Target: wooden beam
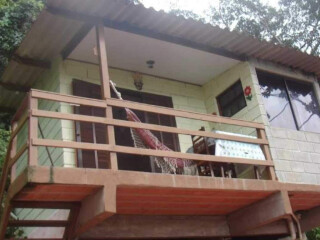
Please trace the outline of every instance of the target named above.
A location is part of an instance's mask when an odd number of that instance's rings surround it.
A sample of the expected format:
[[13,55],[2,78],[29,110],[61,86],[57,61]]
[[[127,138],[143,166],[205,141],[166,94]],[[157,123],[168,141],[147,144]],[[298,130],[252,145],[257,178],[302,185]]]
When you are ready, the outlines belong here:
[[169,42],[187,47],[203,51],[242,61],[245,60],[245,56],[243,56],[221,48],[217,48],[191,41],[191,40],[173,36],[172,35],[160,33],[153,30],[145,29],[137,27],[126,22],[118,22],[114,21],[104,18],[92,16],[72,11],[67,10],[60,8],[48,7],[46,10],[52,14],[60,16],[65,18],[88,23],[94,24],[98,23],[103,22],[105,26],[110,28],[127,32],[140,35],[147,37],[152,38],[163,41]]
[[286,235],[286,236],[290,234],[286,220],[279,220],[281,221],[274,222],[263,226],[258,228],[256,228],[247,232],[242,233],[241,236],[261,236],[282,235]]
[[63,49],[61,52],[62,58],[65,60],[73,51],[79,44],[83,39],[89,32],[92,29],[93,25],[89,23],[85,23],[80,29],[73,37]]
[[[110,97],[111,99],[110,80],[108,66],[107,54],[105,36],[104,27],[101,23],[96,25],[96,36],[98,55],[99,61],[100,77],[102,94],[101,95],[104,101],[105,100]],[[107,128],[107,134],[106,139],[108,144],[112,145],[116,145],[115,139],[115,135],[114,126],[108,125]],[[117,170],[118,168],[117,156],[115,152],[110,152],[110,165],[109,167],[114,170]],[[113,119],[112,107],[106,105],[106,119]]]
[[228,221],[230,228],[230,232],[232,236],[236,236],[240,234],[257,228],[285,218],[292,214],[292,211],[289,198],[287,192],[283,191],[271,195],[267,198],[260,201],[249,206],[236,211],[228,216]]
[[[9,220],[10,216],[10,213],[12,209],[12,207],[10,203],[10,199],[7,199],[3,208],[0,221],[0,239],[5,239],[5,235]],[[2,204],[2,197],[1,199],[0,198]]]
[[136,102],[126,100],[122,100],[110,98],[111,99],[107,99],[107,104],[116,107],[128,108],[136,110],[166,115],[177,117],[187,118],[204,121],[212,122],[217,123],[234,125],[259,129],[263,129],[266,127],[260,123],[228,118],[214,115],[207,114],[188,111],[158,106],[147,104]]
[[59,220],[10,220],[8,224],[8,226],[17,227],[63,227],[67,226],[68,222],[69,221]]
[[51,67],[51,62],[43,60],[34,59],[30,58],[22,57],[16,54],[15,53],[11,59],[18,63],[30,66],[35,67],[46,69],[50,69]]
[[74,207],[75,203],[73,202],[51,202],[45,201],[41,202],[37,201],[12,201],[11,204],[12,204],[12,208],[31,208],[50,209],[70,209]]
[[[78,236],[89,229],[108,218],[112,216],[116,213],[116,186],[115,185],[107,187],[106,186],[95,193],[89,196],[83,200],[81,208],[79,214],[78,226],[77,226],[75,231],[75,235]],[[115,199],[110,205],[110,200]]]
[[224,216],[150,216],[128,215],[116,215],[107,219],[100,224],[94,227],[81,235],[81,238],[90,239],[110,238],[123,239],[142,239],[146,238],[157,239],[168,238],[173,239],[177,238],[181,239],[188,238],[216,237],[229,236],[229,231],[227,222]]
[[153,156],[174,158],[187,159],[197,161],[203,161],[225,163],[231,163],[251,165],[262,166],[273,166],[271,162],[261,160],[249,159],[234,157],[229,157],[210,155],[198,154],[188,153],[184,153],[172,151],[166,151],[150,149],[146,149],[133,147],[129,147],[116,145],[104,144],[86,143],[78,142],[57,140],[45,139],[32,139],[31,143],[35,146],[42,146],[62,148],[80,149],[87,150],[92,150],[123,153],[137,155]]
[[109,125],[125,127],[129,128],[146,129],[154,131],[180,134],[197,136],[213,138],[233,141],[249,143],[265,145],[268,145],[268,141],[265,139],[260,139],[236,136],[211,132],[183,129],[178,128],[152,124],[115,119],[108,119],[101,117],[88,116],[76,114],[65,113],[61,113],[49,111],[41,110],[32,110],[32,115],[38,117],[59,119],[76,121],[105,124]]
[[25,93],[29,91],[30,89],[30,87],[27,87],[20,85],[10,83],[0,82],[0,86],[4,88],[9,91],[12,91]]
[[74,238],[76,225],[78,220],[79,213],[81,208],[81,204],[75,204],[75,206],[71,209],[69,214],[68,221],[69,222],[67,227],[65,230],[64,235],[64,239],[69,240],[75,239]]
[[29,92],[33,98],[43,99],[53,101],[62,102],[71,104],[75,104],[88,106],[101,108],[105,108],[106,104],[104,100],[93,99],[69,95],[51,92],[42,91],[40,90],[33,89]]
[[[33,116],[31,110],[36,109],[38,109],[38,99],[34,98],[30,95],[29,96],[29,113],[28,132],[28,141],[31,141],[31,139],[34,139],[38,138],[38,118]],[[34,166],[38,164],[38,150],[37,146],[33,146],[33,142],[29,142],[28,147],[29,147],[28,152],[28,162],[29,166]]]

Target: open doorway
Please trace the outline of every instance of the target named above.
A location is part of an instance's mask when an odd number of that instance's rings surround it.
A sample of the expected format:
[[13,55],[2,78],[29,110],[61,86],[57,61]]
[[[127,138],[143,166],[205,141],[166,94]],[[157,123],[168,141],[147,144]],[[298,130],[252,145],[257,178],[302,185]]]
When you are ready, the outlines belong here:
[[[76,122],[75,131],[76,137],[76,141],[82,142],[99,143],[106,143],[106,126],[102,124],[81,122]],[[117,154],[118,162],[118,166],[120,170],[127,170],[151,172],[157,172],[158,170],[153,161],[151,161],[149,156],[142,156],[119,153]],[[171,97],[164,96],[123,89],[119,89],[124,100],[127,100],[160,106],[173,108],[173,105]],[[77,163],[79,167],[88,168],[108,168],[108,154],[104,152],[89,150],[77,150]],[[73,95],[90,98],[101,99],[101,89],[100,85],[94,84],[79,80],[73,80]],[[142,122],[176,127],[176,122],[174,117],[162,115],[154,113],[149,113],[138,111],[135,112]],[[134,146],[134,143],[132,139],[130,129],[123,127],[115,127],[115,136],[116,144],[124,146]],[[179,151],[179,144],[177,134],[153,132],[158,138],[163,143],[174,151]],[[85,115],[105,117],[105,109],[86,106],[77,106],[75,109],[75,113]],[[113,108],[113,117],[116,119],[126,120],[126,114],[123,108]]]

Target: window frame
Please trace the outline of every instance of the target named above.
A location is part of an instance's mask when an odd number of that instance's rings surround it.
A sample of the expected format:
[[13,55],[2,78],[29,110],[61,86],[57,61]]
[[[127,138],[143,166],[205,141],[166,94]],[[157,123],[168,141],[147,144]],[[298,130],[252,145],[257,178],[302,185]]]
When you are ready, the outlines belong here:
[[[297,83],[310,85],[315,96],[317,103],[317,104],[320,108],[320,104],[319,99],[316,92],[316,89],[313,82],[295,78],[272,72],[271,72],[261,69],[256,68],[257,77],[258,79],[259,85],[260,87],[260,80],[259,82],[258,72],[262,72],[263,74],[267,74],[271,76],[274,75],[279,77],[284,84],[285,90],[285,92],[287,95],[290,108],[294,122],[296,131],[310,132],[314,133],[318,133],[319,132],[315,132],[303,130],[299,129],[299,124],[297,118],[296,113],[293,106],[293,101],[289,91],[288,82],[287,84],[288,81],[297,82]],[[271,126],[271,124],[268,118],[269,125],[270,124]]]
[[[218,95],[216,97],[216,101],[218,106],[219,114],[220,116],[227,117],[222,114],[223,113],[221,104],[220,103],[219,98],[231,89],[237,84],[240,83],[242,92],[241,91],[241,95],[235,97],[234,99],[236,99],[241,96],[242,97],[243,97],[245,104],[246,105],[237,111],[237,112],[230,116],[228,117],[232,117],[233,116],[242,110],[247,107],[247,102],[244,95],[244,92],[241,80],[240,78],[234,82],[227,88]],[[227,106],[229,106],[228,104]]]

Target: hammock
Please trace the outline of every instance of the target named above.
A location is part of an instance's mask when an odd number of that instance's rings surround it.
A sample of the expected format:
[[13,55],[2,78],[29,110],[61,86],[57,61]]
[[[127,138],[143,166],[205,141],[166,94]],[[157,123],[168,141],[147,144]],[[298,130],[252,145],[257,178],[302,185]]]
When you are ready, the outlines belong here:
[[[195,174],[196,168],[194,163],[190,160],[184,160],[180,158],[160,157],[152,157],[157,165],[161,170],[162,173],[180,173]],[[130,128],[131,134],[135,147],[140,148],[146,148],[165,151],[173,151],[165,145],[149,130],[137,128],[137,129]],[[126,107],[125,109],[128,121],[138,122],[142,122],[135,113]],[[117,91],[114,83],[110,80],[110,84],[118,99],[122,100],[121,93]]]

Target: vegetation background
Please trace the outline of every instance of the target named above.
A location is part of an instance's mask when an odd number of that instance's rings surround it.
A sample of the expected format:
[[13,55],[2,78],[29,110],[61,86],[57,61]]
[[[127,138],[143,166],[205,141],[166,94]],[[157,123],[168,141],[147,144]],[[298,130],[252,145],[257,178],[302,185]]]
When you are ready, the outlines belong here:
[[[266,5],[259,0],[215,0],[220,3],[211,6],[203,15],[198,15],[191,11],[176,8],[175,0],[171,0],[172,6],[170,13],[177,15],[181,15],[187,18],[192,18],[203,22],[207,22],[227,29],[236,31],[247,34],[264,41],[268,41],[278,45],[288,46],[315,56],[320,56],[320,0],[279,0],[277,7]],[[2,74],[11,57],[21,42],[24,36],[37,16],[44,6],[45,0],[0,0],[0,83]],[[13,113],[0,112],[0,169],[2,172],[2,166],[6,153],[6,148],[10,133],[10,120]],[[320,240],[320,227],[306,234],[309,240]],[[17,234],[22,234],[14,228],[7,237]],[[126,0],[138,4],[143,4],[143,0]]]

